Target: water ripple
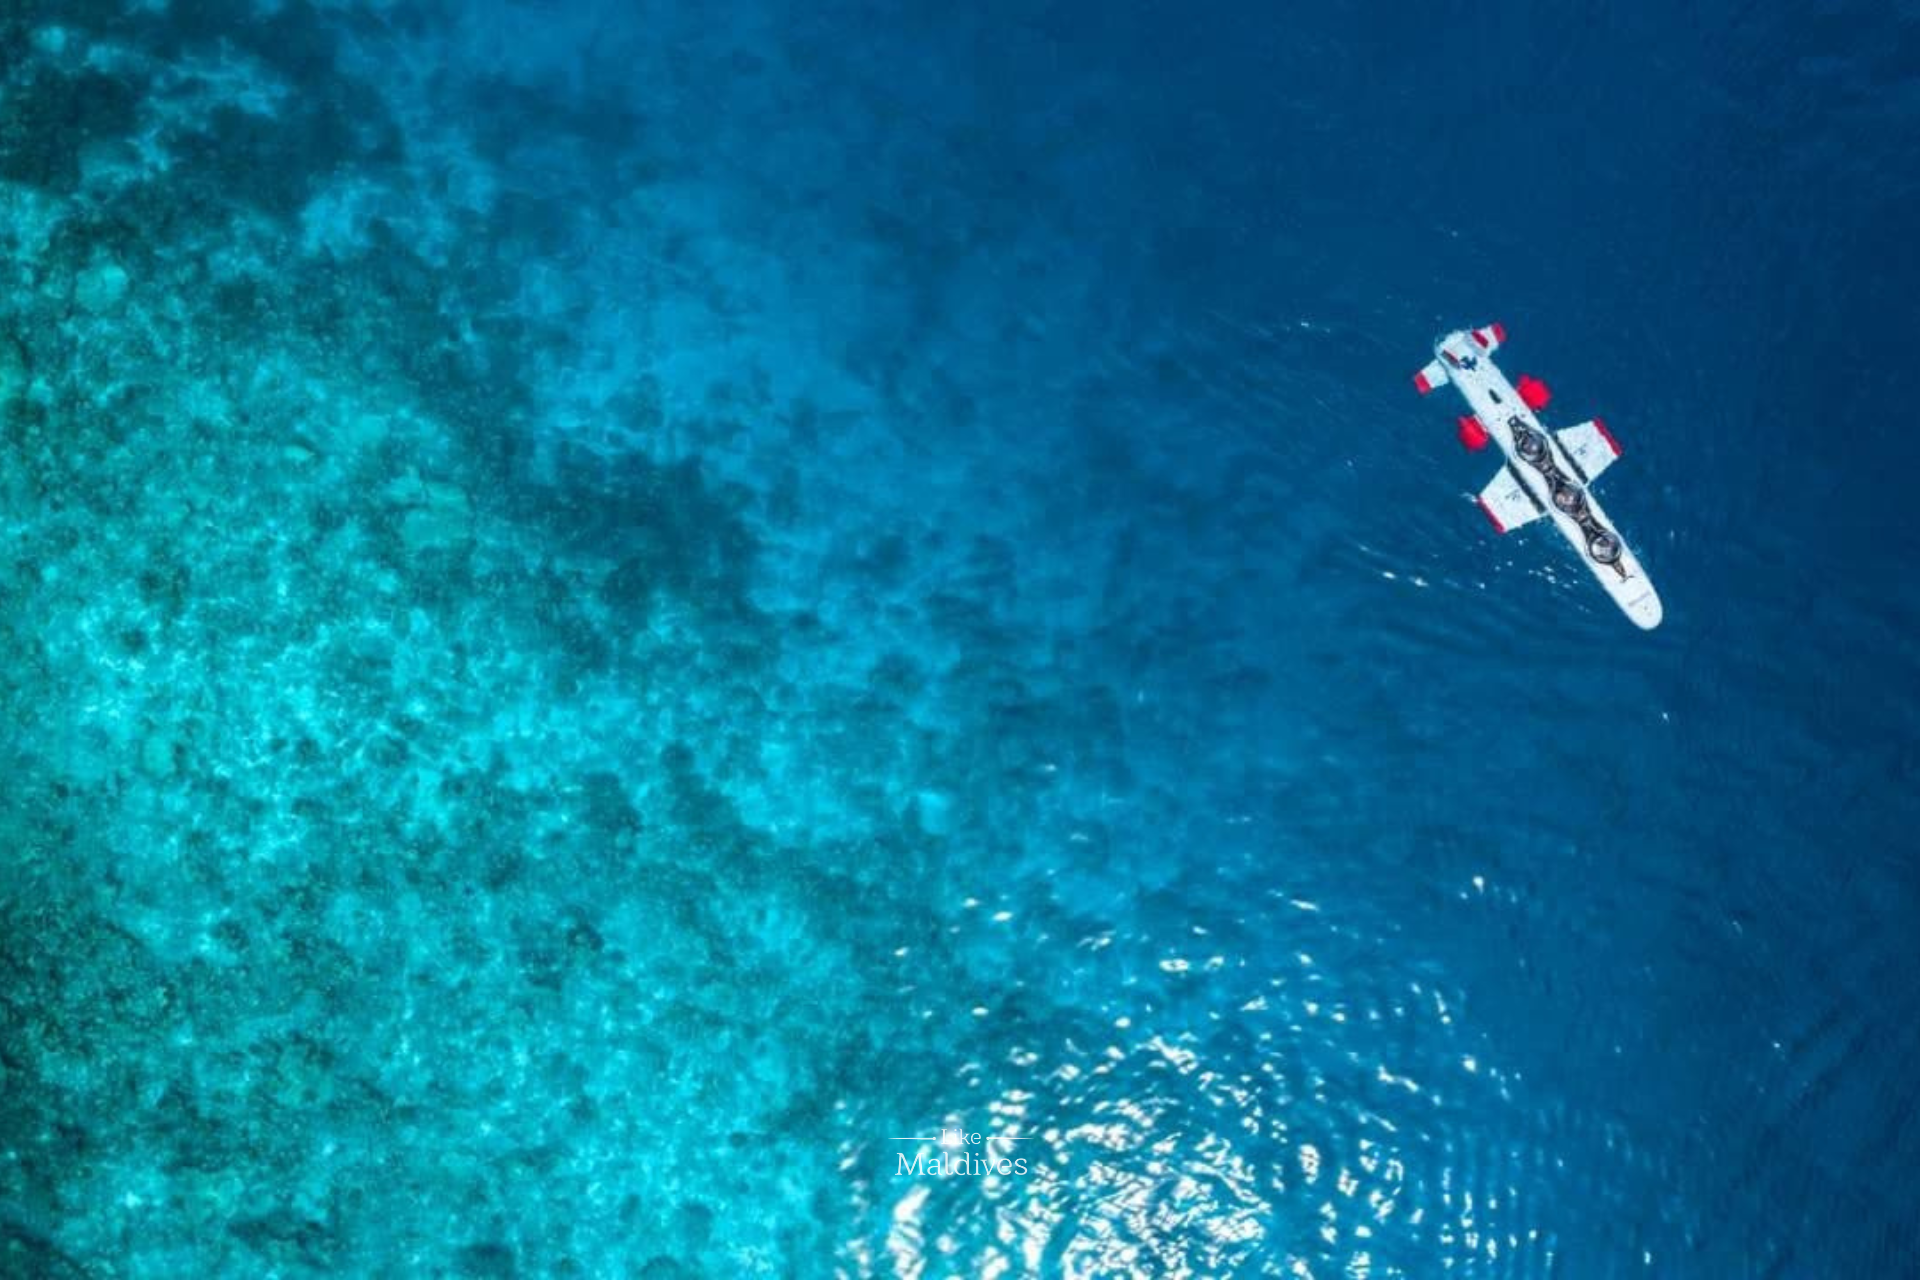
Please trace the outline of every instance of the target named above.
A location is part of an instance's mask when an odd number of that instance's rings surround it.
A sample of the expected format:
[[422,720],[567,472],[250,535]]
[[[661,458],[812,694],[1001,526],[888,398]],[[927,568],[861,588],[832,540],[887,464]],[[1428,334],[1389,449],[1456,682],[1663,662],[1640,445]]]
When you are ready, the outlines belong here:
[[[949,1119],[1013,1141],[988,1146],[1028,1160],[1026,1176],[902,1177],[880,1163],[898,1157],[854,1141],[843,1151],[866,1244],[849,1248],[858,1276],[1263,1276],[1381,1280],[1438,1274],[1514,1277],[1552,1274],[1557,1246],[1553,1222],[1596,1177],[1569,1164],[1571,1150],[1591,1151],[1590,1121],[1546,1106],[1487,1056],[1450,993],[1371,947],[1320,928],[1321,955],[1301,948],[1276,970],[1218,956],[1163,955],[1154,994],[1128,993],[1144,1010],[1049,1041],[1009,1046],[985,1105]],[[1297,902],[1291,914],[1311,918],[1315,903]]]

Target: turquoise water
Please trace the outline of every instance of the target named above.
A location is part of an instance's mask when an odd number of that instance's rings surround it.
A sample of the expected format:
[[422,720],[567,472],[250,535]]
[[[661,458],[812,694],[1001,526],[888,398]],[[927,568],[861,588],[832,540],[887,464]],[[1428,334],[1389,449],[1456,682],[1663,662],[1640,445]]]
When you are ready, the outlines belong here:
[[[1557,1277],[1896,1276],[1913,1272],[1917,729],[1910,418],[1920,21],[1907,9],[1240,8],[590,3],[18,0],[0,16],[0,762],[0,1274],[28,1277]],[[1505,368],[1551,381],[1554,426],[1602,414],[1626,447],[1601,491],[1668,601],[1662,630],[1638,634],[1541,530],[1496,541],[1468,500],[1491,470],[1407,384],[1441,330],[1502,320]]]

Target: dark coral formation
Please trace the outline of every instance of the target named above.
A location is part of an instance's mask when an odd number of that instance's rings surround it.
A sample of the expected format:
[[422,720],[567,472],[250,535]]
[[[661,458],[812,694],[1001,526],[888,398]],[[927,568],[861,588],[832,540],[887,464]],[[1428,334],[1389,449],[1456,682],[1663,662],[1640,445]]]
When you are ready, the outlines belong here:
[[[598,1275],[623,1256],[637,1275],[797,1274],[841,1245],[815,1202],[784,1203],[763,1162],[823,1171],[874,1128],[845,1114],[846,1100],[885,1082],[926,1097],[950,1071],[918,1045],[971,1041],[976,989],[917,978],[958,961],[925,904],[963,897],[956,832],[1038,819],[1053,761],[1113,754],[1110,698],[1031,687],[988,600],[1015,568],[1005,542],[969,550],[952,585],[918,603],[921,543],[898,528],[815,546],[802,520],[838,499],[766,447],[834,448],[835,422],[751,365],[670,389],[651,371],[616,375],[587,418],[556,400],[556,377],[586,357],[595,210],[684,168],[622,99],[572,99],[547,84],[378,84],[366,53],[407,37],[392,21],[302,3],[14,5],[0,23],[11,62],[0,101],[0,216],[10,286],[0,304],[0,585],[9,872],[0,886],[1,1245],[10,1274]],[[726,324],[744,307],[705,248],[671,227],[639,237],[654,263],[633,342],[654,342],[686,293]],[[470,113],[427,125],[403,119],[410,93],[458,93]],[[869,1010],[901,991],[921,1010],[881,1038]],[[768,1198],[770,1212],[719,1228],[712,1205]],[[948,657],[903,652],[923,633]],[[867,627],[897,638],[868,652]]]

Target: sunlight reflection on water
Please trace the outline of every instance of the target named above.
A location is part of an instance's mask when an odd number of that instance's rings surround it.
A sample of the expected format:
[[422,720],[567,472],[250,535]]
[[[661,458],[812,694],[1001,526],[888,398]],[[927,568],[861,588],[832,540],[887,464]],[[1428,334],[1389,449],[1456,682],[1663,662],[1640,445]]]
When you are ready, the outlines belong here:
[[[1415,982],[1386,1000],[1334,992],[1311,956],[1300,954],[1299,973],[1269,977],[1265,994],[1237,1001],[1218,1038],[1160,1031],[1117,1017],[1113,1042],[1089,1048],[1067,1039],[1048,1054],[1026,1044],[1008,1053],[1010,1082],[974,1121],[1030,1161],[1026,1176],[858,1177],[851,1188],[872,1238],[847,1252],[850,1275],[930,1280],[937,1276],[1269,1276],[1379,1280],[1428,1274],[1550,1275],[1554,1243],[1523,1186],[1525,1168],[1548,1166],[1544,1135],[1502,1138],[1518,1121],[1506,1078],[1470,1050],[1445,997]],[[866,1154],[849,1148],[845,1169],[873,1169]]]

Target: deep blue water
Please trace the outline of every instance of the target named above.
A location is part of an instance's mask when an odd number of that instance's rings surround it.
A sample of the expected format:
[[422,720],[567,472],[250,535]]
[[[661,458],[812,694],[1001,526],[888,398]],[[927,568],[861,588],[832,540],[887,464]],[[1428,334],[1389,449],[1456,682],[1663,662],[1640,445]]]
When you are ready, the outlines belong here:
[[[0,1265],[18,1276],[702,1276],[1848,1277],[1917,1275],[1920,824],[1913,351],[1920,327],[1920,8],[1883,4],[1259,6],[510,3],[21,2],[0,16],[1,745]],[[1547,532],[1494,536],[1468,502],[1493,465],[1453,443],[1451,391],[1422,402],[1407,381],[1445,329],[1503,321],[1502,366],[1552,383],[1551,425],[1602,414],[1626,449],[1599,489],[1665,596],[1665,626],[1636,632]],[[944,1127],[1019,1138],[1024,1175],[930,1178],[900,1172]]]

